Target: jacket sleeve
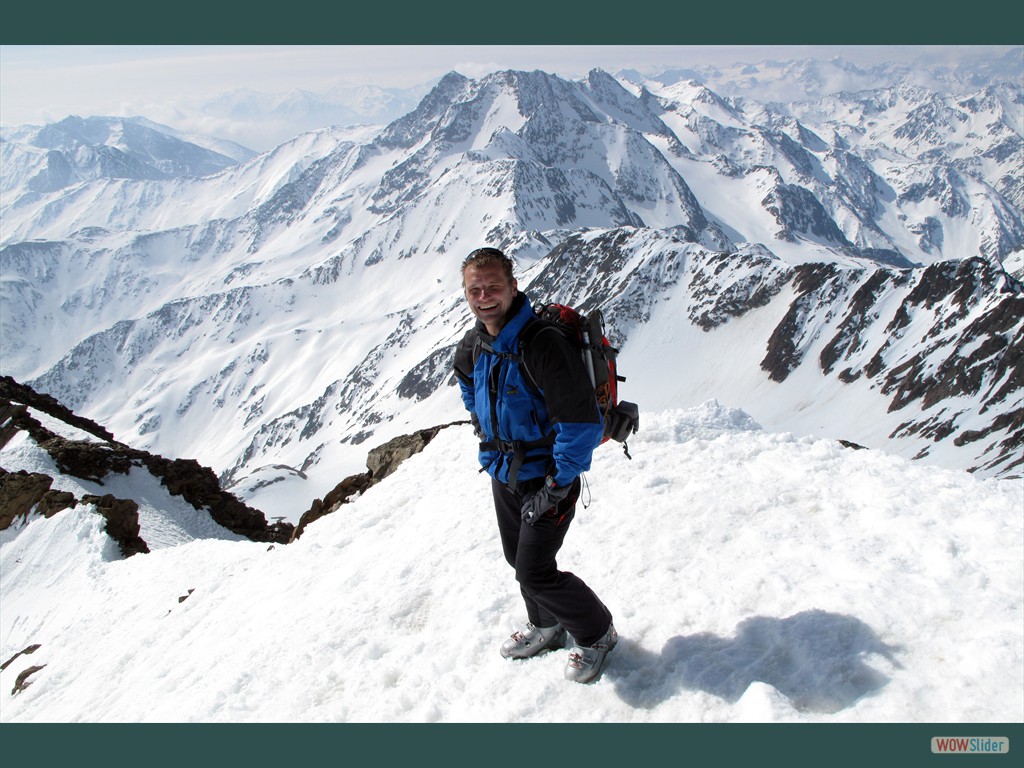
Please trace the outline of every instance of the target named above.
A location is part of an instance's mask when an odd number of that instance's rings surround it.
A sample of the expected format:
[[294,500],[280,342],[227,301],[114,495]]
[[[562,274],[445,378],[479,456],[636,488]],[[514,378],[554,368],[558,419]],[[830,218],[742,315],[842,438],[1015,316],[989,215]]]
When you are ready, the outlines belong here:
[[537,333],[524,353],[527,369],[541,393],[556,436],[553,451],[555,466],[554,482],[560,486],[569,485],[579,474],[590,469],[593,451],[602,442],[603,424],[594,391],[580,354],[558,330]]

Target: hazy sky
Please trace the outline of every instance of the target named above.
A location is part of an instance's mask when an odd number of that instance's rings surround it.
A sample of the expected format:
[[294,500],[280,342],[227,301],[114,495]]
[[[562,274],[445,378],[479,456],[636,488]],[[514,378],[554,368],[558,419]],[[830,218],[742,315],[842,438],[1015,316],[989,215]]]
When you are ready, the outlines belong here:
[[386,87],[418,87],[452,70],[473,78],[501,69],[542,70],[570,78],[580,77],[596,66],[611,72],[630,67],[650,74],[677,67],[811,57],[829,59],[837,56],[859,65],[888,61],[906,61],[926,54],[950,62],[978,51],[1006,51],[1010,46],[780,45],[699,45],[677,46],[651,45],[479,45],[304,45],[166,46],[0,45],[0,124],[7,126],[53,122],[70,115],[141,115],[172,125],[175,105],[193,106],[202,100],[242,87],[266,93],[282,93],[298,89],[322,93],[334,86],[368,83]]
[[518,46],[359,46],[6,46],[0,46],[0,121],[5,125],[32,123],[73,114],[124,114],[128,106],[178,99],[200,99],[242,87],[270,93],[301,89],[320,92],[338,84],[371,83],[386,87],[419,85],[454,69],[471,78],[499,69],[538,69],[578,78],[596,66],[612,71],[627,67],[648,70],[712,63],[758,62],[768,58],[829,57],[838,55],[859,65],[880,60],[901,60],[926,52],[953,57],[972,50],[963,46],[599,46],[584,45]]

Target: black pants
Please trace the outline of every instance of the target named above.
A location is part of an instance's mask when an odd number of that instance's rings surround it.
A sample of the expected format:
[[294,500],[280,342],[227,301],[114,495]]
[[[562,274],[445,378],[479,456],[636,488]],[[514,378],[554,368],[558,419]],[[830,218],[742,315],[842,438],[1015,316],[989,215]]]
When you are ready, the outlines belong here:
[[492,489],[501,541],[505,558],[514,569],[526,607],[528,621],[539,627],[550,627],[559,622],[580,645],[587,646],[597,642],[606,632],[612,620],[610,611],[584,582],[572,573],[557,570],[556,558],[575,513],[575,505],[579,495],[580,483],[578,477],[569,495],[553,513],[542,518],[531,526],[521,520],[522,495],[540,486],[541,480],[521,482],[519,492],[514,492],[502,483],[492,478]]

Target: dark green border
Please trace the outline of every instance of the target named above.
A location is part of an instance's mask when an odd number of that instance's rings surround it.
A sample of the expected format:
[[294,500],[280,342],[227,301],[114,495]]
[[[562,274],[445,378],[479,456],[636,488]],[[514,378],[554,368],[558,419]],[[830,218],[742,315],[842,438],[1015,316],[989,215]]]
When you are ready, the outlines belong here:
[[[1022,45],[1019,23],[1011,23],[1004,5],[990,1],[965,5],[936,0],[924,7],[890,0],[856,0],[836,5],[822,0],[686,2],[658,11],[655,5],[605,0],[513,0],[501,3],[460,0],[438,3],[327,4],[301,0],[271,6],[191,0],[152,5],[126,0],[91,3],[52,0],[46,3],[8,3],[2,15],[1,44],[492,44],[723,45],[727,44]],[[1009,764],[1003,756],[931,755],[932,736],[1009,736],[1012,754],[1024,754],[1024,724],[1015,724],[663,725],[591,724],[569,725],[315,725],[293,724],[229,725],[30,725],[0,724],[0,752],[11,765],[98,763],[102,768],[228,764],[245,766],[344,765],[360,762],[389,766],[439,763],[497,768],[534,762],[625,768],[637,764],[658,766],[817,765],[990,766]],[[913,719],[914,712],[893,712],[893,719]],[[104,713],[81,713],[99,720]],[[1023,671],[1007,670],[1008,678]]]
[[[913,768],[920,766],[1000,768],[1018,760],[1024,748],[1024,726],[1018,724],[951,725],[947,724],[880,725],[692,724],[563,724],[451,725],[395,724],[314,725],[310,724],[18,725],[0,725],[5,762],[15,765],[57,765],[83,762],[106,768],[151,768],[218,765],[285,768],[293,766],[465,766],[475,768],[521,768],[532,763],[559,766],[600,766],[604,768],[726,766],[827,766],[831,768],[886,766]],[[932,736],[1007,736],[1011,742],[1008,755],[940,755],[931,753]]]
[[9,3],[4,7],[0,43],[19,44],[522,44],[893,44],[1022,44],[1019,20],[1012,24],[1008,7],[993,0],[955,4],[949,0],[936,0],[924,5],[885,0],[852,0],[836,4],[822,0],[700,0],[663,5],[606,0],[536,0],[415,2],[326,3],[321,0],[296,0],[272,5],[219,2],[212,0],[183,0],[146,6],[135,0],[100,0],[96,3],[67,0],[52,0],[46,3]]

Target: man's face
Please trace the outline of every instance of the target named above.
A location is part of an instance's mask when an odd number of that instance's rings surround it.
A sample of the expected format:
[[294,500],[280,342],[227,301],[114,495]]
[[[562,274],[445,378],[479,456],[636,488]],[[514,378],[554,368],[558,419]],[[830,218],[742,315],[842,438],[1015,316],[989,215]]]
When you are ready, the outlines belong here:
[[484,324],[491,335],[496,336],[503,324],[517,290],[517,281],[513,279],[509,281],[502,266],[497,263],[483,266],[469,265],[464,272],[464,290],[472,313]]

